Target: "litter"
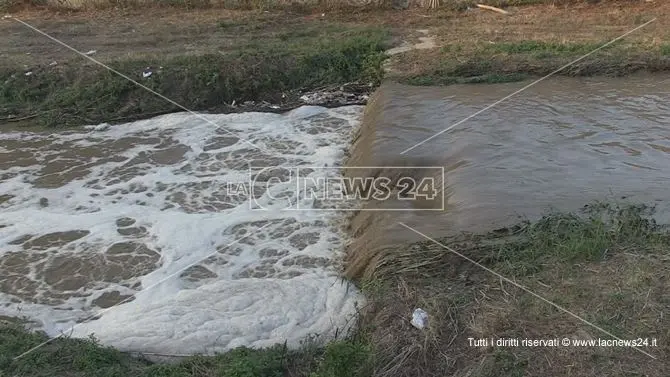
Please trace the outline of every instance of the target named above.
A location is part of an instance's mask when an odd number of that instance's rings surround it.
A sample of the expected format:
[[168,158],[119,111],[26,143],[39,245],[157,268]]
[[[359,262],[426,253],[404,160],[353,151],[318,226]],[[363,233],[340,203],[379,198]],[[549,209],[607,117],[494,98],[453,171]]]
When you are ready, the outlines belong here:
[[151,68],[149,67],[147,67],[143,72],[142,74],[143,78],[147,78],[151,76],[152,74]]
[[415,328],[419,329],[423,329],[427,326],[428,322],[428,313],[423,310],[424,309],[418,308],[413,311],[411,323]]
[[30,72],[26,72],[25,75],[25,76],[29,76],[32,75],[33,72],[29,71]]
[[84,54],[87,55],[92,55],[96,53],[98,51],[96,50],[89,50],[89,51]]
[[103,123],[98,125],[93,128],[94,131],[106,131],[111,126],[107,123]]

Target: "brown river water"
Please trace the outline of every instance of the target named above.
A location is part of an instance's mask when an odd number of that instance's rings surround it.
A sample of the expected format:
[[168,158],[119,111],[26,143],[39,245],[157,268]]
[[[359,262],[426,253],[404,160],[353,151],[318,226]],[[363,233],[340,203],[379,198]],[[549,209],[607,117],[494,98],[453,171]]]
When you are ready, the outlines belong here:
[[[423,238],[400,225],[399,221],[433,238],[463,232],[482,232],[517,223],[520,215],[533,220],[550,209],[575,210],[597,199],[656,204],[658,220],[668,222],[670,192],[670,77],[641,76],[628,78],[548,79],[418,146],[412,147],[520,88],[527,83],[438,87],[412,87],[387,82],[373,95],[367,107],[353,106],[331,109],[304,107],[282,115],[255,113],[208,116],[213,125],[189,114],[173,114],[123,125],[91,127],[65,132],[6,131],[0,138],[0,316],[26,316],[53,335],[95,314],[96,318],[76,326],[74,336],[96,335],[102,342],[125,350],[176,353],[211,353],[242,345],[265,346],[288,339],[290,346],[312,333],[327,334],[347,326],[361,299],[355,288],[338,279],[338,266],[345,252],[355,260],[346,275],[359,277],[375,250],[400,247]],[[280,167],[288,172],[297,167],[345,168],[345,176],[434,178],[439,195],[436,199],[333,204],[332,210],[355,210],[348,215],[325,209],[318,201],[298,200],[303,210],[286,211],[280,199],[298,194],[279,184],[285,195],[270,195],[269,187],[249,182],[248,164],[258,167]],[[248,182],[244,196],[237,189]],[[340,226],[349,219],[348,233]],[[130,302],[112,306],[128,296]],[[243,140],[262,146],[259,151]]]
[[[602,200],[656,205],[658,221],[668,222],[670,193],[670,78],[666,76],[641,76],[632,78],[559,78],[543,81],[408,151],[412,147],[519,89],[528,83],[485,85],[457,85],[446,87],[414,87],[391,83],[384,84],[367,105],[365,116],[348,165],[387,165],[444,166],[446,179],[442,185],[445,211],[425,211],[425,206],[405,206],[413,211],[361,212],[353,218],[351,230],[356,236],[348,254],[353,260],[346,275],[357,276],[370,264],[376,249],[391,248],[426,238],[397,223],[403,223],[430,237],[442,237],[464,232],[484,232],[518,223],[521,218],[536,219],[551,210],[574,211],[596,200]],[[366,208],[379,208],[378,203],[369,203]],[[442,208],[442,203],[435,202],[435,207]]]

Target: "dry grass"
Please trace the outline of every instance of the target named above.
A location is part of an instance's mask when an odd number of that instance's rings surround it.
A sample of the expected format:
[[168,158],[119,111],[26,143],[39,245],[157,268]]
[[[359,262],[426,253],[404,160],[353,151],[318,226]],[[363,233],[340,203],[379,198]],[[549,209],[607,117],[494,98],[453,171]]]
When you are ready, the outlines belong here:
[[[670,277],[669,236],[652,222],[647,222],[644,212],[634,208],[602,207],[586,218],[555,214],[533,224],[526,224],[505,236],[467,237],[457,243],[447,241],[452,247],[566,309],[623,339],[656,338],[659,346],[643,348],[658,359],[653,359],[631,348],[565,347],[472,347],[467,338],[592,339],[611,337],[432,243],[427,242],[400,249],[383,257],[374,278],[362,284],[371,302],[363,316],[363,323],[375,348],[374,376],[564,376],[568,370],[570,376],[666,376],[670,370],[667,357],[670,353],[668,321],[664,314],[670,302],[664,286]],[[412,310],[419,306],[430,314],[430,326],[421,332],[409,324]]]
[[[473,7],[477,4],[482,4],[500,7],[520,6],[544,4],[551,4],[552,6],[599,2],[592,0],[455,0],[438,0],[432,4],[430,0],[0,0],[0,10],[14,10],[33,7],[48,7],[53,9],[70,10],[91,10],[113,8],[119,8],[174,7],[190,9],[222,8],[227,9],[282,9],[291,8],[295,9],[328,10],[343,8],[372,8],[379,9],[415,7],[430,8],[435,9],[434,4],[438,8],[462,11]],[[605,2],[611,2],[611,0],[601,0]]]
[[[418,50],[392,58],[392,70],[399,72],[395,78],[418,84],[446,84],[462,81],[470,82],[505,80],[505,76],[519,79],[523,74],[543,75],[548,73],[654,18],[657,20],[624,39],[562,72],[571,75],[591,75],[595,74],[618,75],[631,73],[639,70],[654,71],[668,70],[670,62],[663,53],[670,39],[670,2],[646,2],[614,1],[595,4],[578,3],[570,6],[548,5],[514,8],[510,17],[484,11],[468,11],[457,17],[446,17],[442,24],[431,28],[430,33],[435,37],[438,48],[430,50]],[[489,75],[491,79],[481,77]]]

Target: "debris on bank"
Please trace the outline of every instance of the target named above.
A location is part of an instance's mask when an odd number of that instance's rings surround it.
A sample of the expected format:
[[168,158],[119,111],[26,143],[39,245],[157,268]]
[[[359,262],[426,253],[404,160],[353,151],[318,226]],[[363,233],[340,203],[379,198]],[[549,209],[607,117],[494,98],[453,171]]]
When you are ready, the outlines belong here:
[[281,99],[278,103],[271,103],[267,101],[245,101],[241,103],[234,101],[228,106],[232,110],[236,112],[256,111],[283,112],[291,110],[304,105],[330,107],[334,107],[354,105],[366,105],[370,95],[375,88],[373,84],[351,83],[341,85],[324,87],[308,91],[304,90],[282,94]]
[[344,105],[361,104],[366,103],[372,90],[373,86],[369,83],[368,85],[355,83],[350,83],[337,87],[323,88],[303,94],[300,99],[304,104],[313,105],[322,105],[326,104],[344,106]]
[[416,308],[413,313],[411,323],[415,328],[419,329],[423,329],[427,326],[428,322],[428,313],[422,309],[420,308]]

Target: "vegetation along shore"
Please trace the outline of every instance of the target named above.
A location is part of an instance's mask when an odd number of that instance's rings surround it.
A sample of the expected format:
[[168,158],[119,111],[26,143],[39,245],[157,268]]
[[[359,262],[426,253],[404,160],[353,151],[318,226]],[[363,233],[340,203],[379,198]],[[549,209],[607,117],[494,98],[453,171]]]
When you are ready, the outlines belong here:
[[[355,95],[371,91],[385,78],[418,85],[446,85],[456,83],[488,83],[520,80],[550,73],[654,18],[652,23],[556,73],[562,75],[614,75],[663,71],[670,67],[669,20],[670,6],[661,2],[627,1],[579,2],[537,1],[510,2],[529,6],[507,7],[508,15],[468,6],[468,2],[447,2],[435,10],[418,7],[398,11],[383,5],[352,8],[346,4],[296,5],[266,4],[188,3],[167,5],[161,2],[134,3],[82,3],[76,11],[60,5],[31,6],[4,1],[4,7],[11,16],[0,23],[2,58],[0,62],[0,125],[26,124],[59,127],[106,122],[123,122],[186,109],[197,111],[231,112],[256,110],[281,111],[304,104],[300,99],[305,92],[335,90],[346,84],[356,83]],[[420,44],[422,37],[428,40],[427,46],[391,56],[385,52],[393,47]],[[80,54],[39,33],[51,35]],[[170,99],[173,103],[150,92],[147,88]],[[504,6],[505,2],[493,1],[491,5]],[[112,72],[91,59],[116,71]]]

